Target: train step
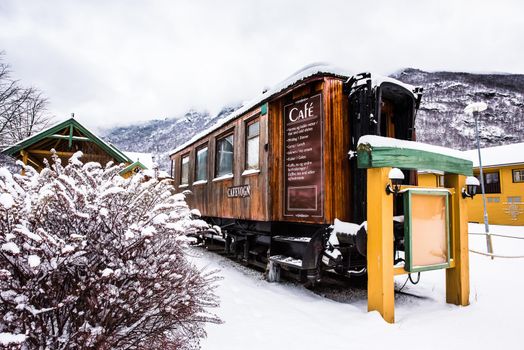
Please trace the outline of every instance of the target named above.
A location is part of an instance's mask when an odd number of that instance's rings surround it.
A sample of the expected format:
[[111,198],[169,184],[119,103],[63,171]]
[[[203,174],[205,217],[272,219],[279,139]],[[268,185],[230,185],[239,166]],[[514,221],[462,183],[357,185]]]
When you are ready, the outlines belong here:
[[302,269],[302,260],[291,257],[290,257],[283,255],[275,255],[269,257],[269,260],[280,265],[288,266],[293,268]]
[[225,242],[225,239],[220,235],[209,233],[204,233],[203,236],[205,239],[210,240],[222,242]]
[[311,241],[311,237],[303,237],[285,236],[273,236],[272,238],[274,241],[281,242],[303,243],[307,244],[308,243]]
[[274,263],[283,267],[289,267],[302,270],[308,270],[315,269],[318,265],[320,254],[323,246],[322,237],[322,231],[318,231],[311,236],[279,235],[271,237],[270,255],[273,259]]

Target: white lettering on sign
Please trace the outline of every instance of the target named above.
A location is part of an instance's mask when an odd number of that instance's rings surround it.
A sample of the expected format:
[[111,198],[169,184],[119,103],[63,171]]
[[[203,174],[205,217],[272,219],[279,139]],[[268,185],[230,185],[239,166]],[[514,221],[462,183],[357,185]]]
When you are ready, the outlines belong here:
[[290,122],[294,122],[314,117],[313,110],[313,102],[309,102],[304,104],[303,109],[296,108],[296,107],[291,109],[288,116]]
[[228,198],[236,198],[240,197],[241,198],[250,197],[250,185],[241,185],[243,186],[239,186],[229,187],[227,190],[227,194]]
[[307,217],[323,217],[323,194],[324,190],[323,173],[323,126],[322,93],[313,96],[299,100],[284,106],[285,123],[284,128],[284,204],[284,216]]

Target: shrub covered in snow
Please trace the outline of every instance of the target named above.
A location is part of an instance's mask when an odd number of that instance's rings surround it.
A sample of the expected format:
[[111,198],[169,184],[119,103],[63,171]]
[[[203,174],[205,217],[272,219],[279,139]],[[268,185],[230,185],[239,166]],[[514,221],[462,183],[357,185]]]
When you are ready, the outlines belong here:
[[52,165],[38,173],[26,166],[26,176],[14,175],[5,168],[0,169],[0,344],[26,349],[198,349],[198,339],[206,335],[202,326],[207,322],[220,322],[208,309],[217,306],[214,290],[215,274],[200,271],[186,260],[186,233],[205,227],[205,222],[193,219],[182,194],[173,194],[169,181],[145,180],[139,175],[126,180],[117,175],[121,167],[108,164],[105,168],[96,163],[81,164],[78,153],[64,168],[56,158]]

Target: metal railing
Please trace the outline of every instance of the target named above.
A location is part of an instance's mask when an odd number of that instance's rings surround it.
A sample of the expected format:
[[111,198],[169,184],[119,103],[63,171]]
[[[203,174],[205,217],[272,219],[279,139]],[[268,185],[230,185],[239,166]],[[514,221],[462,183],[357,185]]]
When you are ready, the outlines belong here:
[[[491,253],[486,253],[471,249],[469,249],[470,252],[481,255],[487,256],[493,258],[504,258],[513,259],[524,258],[524,255],[502,255]],[[524,236],[503,235],[499,234],[490,233],[489,235],[499,237],[511,239],[524,239]],[[488,235],[486,233],[470,232],[468,233],[471,235],[475,235],[484,236]]]

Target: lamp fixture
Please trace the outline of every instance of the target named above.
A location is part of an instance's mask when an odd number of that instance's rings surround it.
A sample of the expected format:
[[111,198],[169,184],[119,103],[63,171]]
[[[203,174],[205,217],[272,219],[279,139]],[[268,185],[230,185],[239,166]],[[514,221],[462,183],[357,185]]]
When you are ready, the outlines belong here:
[[404,174],[403,173],[400,169],[396,168],[392,168],[389,172],[388,177],[391,182],[387,184],[386,189],[385,189],[387,194],[389,195],[393,193],[395,195],[399,193],[401,186],[402,183],[405,178]]
[[472,176],[468,176],[466,179],[466,185],[467,186],[462,189],[462,197],[465,198],[472,198],[476,195],[478,187],[480,186],[480,182],[477,178]]

